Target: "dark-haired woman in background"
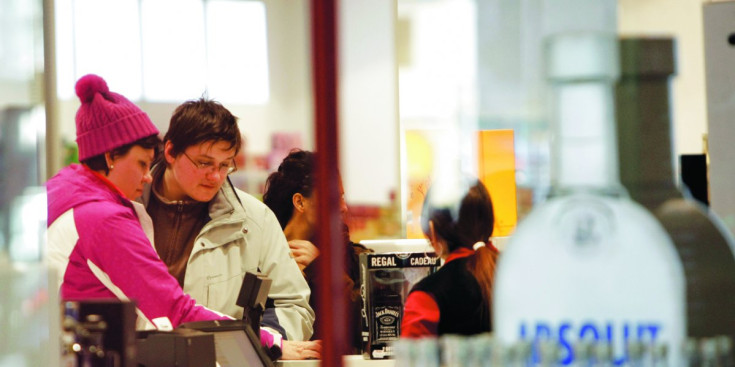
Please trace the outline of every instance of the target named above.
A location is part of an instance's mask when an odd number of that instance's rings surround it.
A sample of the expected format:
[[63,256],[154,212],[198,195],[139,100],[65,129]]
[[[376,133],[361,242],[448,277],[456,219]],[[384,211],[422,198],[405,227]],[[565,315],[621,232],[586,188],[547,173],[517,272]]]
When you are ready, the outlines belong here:
[[[280,164],[277,171],[272,173],[267,179],[263,196],[263,201],[275,214],[282,228],[294,257],[301,270],[308,274],[316,267],[309,266],[319,256],[319,250],[312,242],[317,226],[317,205],[315,191],[314,169],[315,161],[314,153],[302,150],[292,150],[283,160]],[[344,214],[347,210],[343,197],[340,202],[340,212]]]
[[422,230],[436,252],[444,261],[443,266],[436,272],[423,279],[414,286],[406,299],[400,336],[410,338],[448,334],[471,335],[491,331],[491,300],[493,277],[498,251],[489,241],[494,225],[494,217],[491,199],[487,189],[479,180],[474,179],[467,182],[449,182],[441,180],[432,184],[424,201],[421,220]]
[[[315,187],[315,153],[297,149],[291,151],[280,164],[277,171],[271,174],[266,181],[263,201],[275,214],[283,230],[294,258],[303,272],[312,291],[310,302],[313,306],[316,301],[319,281],[318,268],[319,249],[314,241],[318,222],[317,213],[317,195]],[[344,225],[344,240],[347,247],[344,280],[350,296],[349,304],[351,317],[349,326],[352,330],[352,345],[357,349],[361,345],[358,331],[354,330],[359,324],[359,272],[358,253],[370,251],[361,245],[350,241],[348,227]],[[343,216],[348,212],[344,197],[344,191],[340,180],[338,185],[340,192],[340,211]],[[320,337],[315,329],[315,338]]]

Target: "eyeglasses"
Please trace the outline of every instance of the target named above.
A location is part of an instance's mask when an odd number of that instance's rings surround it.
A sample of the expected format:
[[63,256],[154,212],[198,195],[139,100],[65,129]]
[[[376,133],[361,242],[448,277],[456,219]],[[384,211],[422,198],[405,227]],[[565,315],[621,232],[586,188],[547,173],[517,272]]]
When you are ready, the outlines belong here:
[[[182,152],[198,170],[202,172],[211,173],[215,171],[215,165],[211,162],[206,162],[196,161],[186,154],[186,152]],[[236,171],[238,169],[232,160],[228,162],[220,164],[217,169],[220,174],[226,175]]]

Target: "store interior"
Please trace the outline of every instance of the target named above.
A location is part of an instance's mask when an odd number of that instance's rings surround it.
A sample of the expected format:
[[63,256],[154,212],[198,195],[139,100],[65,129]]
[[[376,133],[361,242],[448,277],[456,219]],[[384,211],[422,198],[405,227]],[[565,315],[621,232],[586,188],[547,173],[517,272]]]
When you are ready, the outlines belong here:
[[[727,193],[735,179],[735,168],[727,167],[735,131],[727,117],[735,115],[735,71],[725,66],[735,64],[735,30],[727,20],[735,11],[732,0],[599,0],[345,0],[337,2],[337,160],[344,187],[352,240],[379,243],[424,239],[419,224],[422,196],[434,178],[460,171],[486,178],[497,191],[495,243],[501,251],[525,217],[546,200],[552,186],[553,132],[550,123],[548,81],[545,76],[545,41],[558,32],[612,32],[620,38],[672,39],[675,70],[669,81],[672,156],[677,183],[682,177],[680,157],[694,155],[706,158],[705,201],[730,233],[735,232],[735,199]],[[127,96],[151,117],[163,134],[173,111],[182,102],[204,96],[220,101],[238,117],[245,144],[232,179],[242,190],[261,198],[266,178],[293,147],[316,151],[318,126],[315,114],[312,2],[301,0],[0,0],[0,141],[0,268],[34,269],[42,263],[45,242],[46,212],[44,182],[70,163],[76,162],[74,115],[80,104],[74,93],[74,82],[88,72],[104,76],[111,88]],[[0,366],[18,365],[9,348],[34,349],[36,344],[13,344],[4,331],[0,341]],[[34,319],[33,333],[43,334],[44,322],[22,310],[13,310],[23,322]],[[29,289],[47,281],[43,276],[18,280],[9,274],[4,282],[28,282]],[[497,148],[483,152],[483,143]]]

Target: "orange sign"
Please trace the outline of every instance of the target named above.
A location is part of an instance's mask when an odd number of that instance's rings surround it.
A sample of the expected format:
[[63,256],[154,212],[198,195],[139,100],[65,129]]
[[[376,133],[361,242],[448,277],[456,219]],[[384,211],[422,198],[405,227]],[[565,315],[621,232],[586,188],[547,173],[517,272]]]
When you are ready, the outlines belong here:
[[[509,236],[515,228],[517,221],[515,166],[514,135],[512,130],[484,130],[477,133],[478,160],[477,175],[487,188],[492,198],[495,217],[494,237],[500,237]],[[430,184],[434,168],[434,154],[435,150],[431,142],[432,131],[408,130],[404,133],[406,138],[408,194],[406,198],[406,232],[407,238],[424,238],[420,223],[421,210],[426,192]]]
[[514,137],[513,130],[484,130],[478,132],[478,177],[487,188],[491,196],[495,218],[495,226],[493,232],[493,237],[502,237],[509,236],[513,231],[517,222],[517,213],[515,167]]
[[407,201],[406,232],[407,238],[420,239],[424,238],[420,223],[420,217],[424,199],[433,173],[434,150],[431,144],[429,133],[416,130],[408,130],[405,132],[407,159],[407,170],[408,190]]

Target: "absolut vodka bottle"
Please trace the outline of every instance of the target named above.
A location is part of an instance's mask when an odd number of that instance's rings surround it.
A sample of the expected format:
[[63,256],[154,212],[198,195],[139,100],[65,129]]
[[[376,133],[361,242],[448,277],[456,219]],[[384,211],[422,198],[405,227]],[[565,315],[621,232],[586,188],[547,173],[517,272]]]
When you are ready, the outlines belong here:
[[733,254],[733,240],[730,234],[713,213],[707,208],[678,189],[672,147],[669,96],[669,80],[675,69],[673,39],[624,39],[620,41],[621,76],[616,92],[618,139],[621,180],[630,193],[631,197],[649,209],[663,225],[673,240],[684,267],[686,277],[688,336],[698,338],[735,334],[735,258]]
[[[617,154],[614,121],[614,84],[618,75],[617,37],[611,32],[579,32],[553,35],[546,42],[546,67],[553,103],[552,188],[546,201],[536,206],[519,225],[499,259],[494,287],[493,320],[496,336],[506,344],[528,339],[534,342],[534,357],[538,361],[538,346],[541,340],[555,339],[560,345],[560,363],[566,366],[575,362],[574,345],[581,341],[611,346],[611,361],[618,366],[627,361],[626,346],[632,338],[647,344],[662,343],[678,347],[683,342],[686,328],[684,273],[673,243],[662,227],[647,210],[630,199],[618,178]],[[671,353],[671,366],[676,366],[677,356]]]

